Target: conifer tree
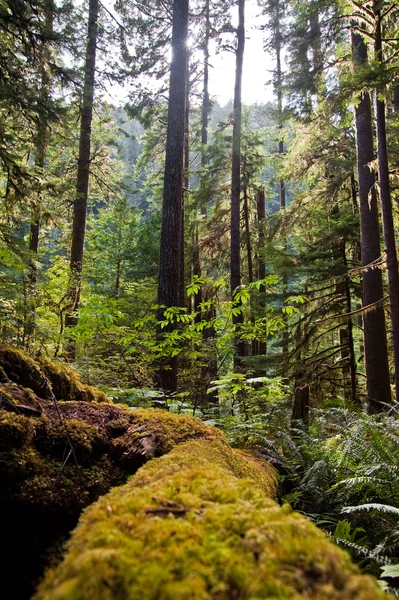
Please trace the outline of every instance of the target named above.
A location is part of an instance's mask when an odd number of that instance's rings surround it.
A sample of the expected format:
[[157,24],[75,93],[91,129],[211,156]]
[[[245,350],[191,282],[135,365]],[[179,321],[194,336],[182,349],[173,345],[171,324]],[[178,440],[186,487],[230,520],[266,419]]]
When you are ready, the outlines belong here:
[[[242,102],[241,98],[242,92],[242,75],[245,37],[244,14],[245,0],[238,0],[238,6],[239,16],[237,33],[236,63],[234,96],[233,119],[232,160],[231,193],[231,214],[230,237],[230,281],[232,297],[234,301],[235,294],[241,284],[240,228],[240,213],[241,179],[240,167],[241,157],[241,132]],[[236,365],[239,366],[239,357],[245,356],[245,345],[236,338]],[[236,311],[233,315],[233,323],[236,329],[236,335],[239,334],[239,327],[243,320],[243,316],[241,311]]]
[[[181,270],[180,256],[181,248],[182,208],[184,158],[184,142],[186,106],[187,66],[188,55],[187,44],[188,22],[188,0],[174,0],[173,9],[172,50],[172,59],[170,71],[170,78],[168,108],[168,121],[164,178],[162,223],[158,290],[159,320],[163,320],[164,308],[178,307]],[[161,362],[158,372],[158,383],[161,388],[170,392],[177,389],[177,364],[176,357],[170,357]],[[162,330],[158,327],[158,340],[165,333],[170,332],[174,325],[172,322],[172,327],[167,327]]]
[[[399,276],[395,234],[394,228],[388,158],[385,109],[385,102],[383,98],[385,90],[383,85],[379,85],[376,91],[376,115],[378,159],[378,175],[379,191],[381,202],[384,238],[387,264],[390,305],[390,314],[392,326],[392,331],[394,355],[395,383],[396,399],[399,400]],[[380,2],[374,1],[373,6],[375,18],[375,58],[384,69],[384,59],[382,51],[382,18]]]
[[[364,329],[365,363],[367,379],[367,392],[368,410],[370,414],[382,411],[391,401],[385,321],[384,310],[382,305],[384,297],[381,272],[377,265],[381,258],[381,253],[379,233],[379,224],[374,173],[370,170],[369,165],[374,159],[371,105],[370,97],[368,92],[362,92],[358,103],[355,107],[355,121],[360,212],[362,273],[363,287],[363,306],[365,310],[363,317]],[[359,69],[367,63],[367,49],[363,37],[355,31],[353,24],[352,35],[352,53],[354,69]]]
[[[65,320],[65,327],[71,327],[77,324],[77,311],[79,306],[81,290],[84,247],[89,186],[91,141],[91,131],[93,111],[98,24],[99,0],[90,0],[89,7],[86,54],[84,70],[84,85],[83,89],[79,144],[78,169],[72,228],[72,238],[70,256],[70,278],[68,294],[68,310]],[[68,352],[69,358],[74,359],[76,354],[76,345],[72,341],[69,345]]]

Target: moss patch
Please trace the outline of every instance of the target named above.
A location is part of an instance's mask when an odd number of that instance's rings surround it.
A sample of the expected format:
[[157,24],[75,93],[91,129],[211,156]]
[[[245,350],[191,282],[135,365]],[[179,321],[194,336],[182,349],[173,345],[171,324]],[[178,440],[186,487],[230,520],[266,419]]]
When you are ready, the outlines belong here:
[[[1,385],[0,393],[9,395],[8,400],[14,408],[12,413],[7,402],[0,405],[0,509],[7,518],[0,521],[0,535],[7,554],[0,562],[0,572],[2,583],[2,600],[27,599],[32,595],[31,583],[40,575],[49,556],[49,548],[60,548],[60,542],[76,524],[82,510],[112,488],[121,484],[151,457],[159,456],[177,444],[193,439],[223,439],[222,433],[188,416],[171,415],[161,410],[130,410],[126,406],[91,402],[58,402],[56,407],[53,402],[43,400],[16,384],[9,382]],[[32,395],[41,412],[27,415],[16,413]],[[21,571],[21,560],[24,567]]]
[[229,448],[223,440],[189,441],[176,447],[167,455],[149,462],[126,484],[102,498],[84,514],[69,544],[66,558],[57,568],[49,570],[35,597],[36,600],[205,600],[258,599],[373,600],[387,598],[372,578],[360,575],[346,553],[330,544],[325,535],[304,518],[280,507],[263,492],[274,493],[274,470]]
[[51,383],[53,392],[57,399],[64,400],[80,400],[88,402],[110,402],[110,399],[103,392],[92,387],[81,383],[76,372],[63,364],[45,359],[41,359],[40,364],[42,371]]
[[23,389],[29,389],[38,397],[44,399],[48,398],[50,387],[57,400],[73,400],[90,402],[111,403],[111,401],[103,392],[81,382],[76,372],[61,363],[43,359],[35,360],[19,350],[10,347],[0,346],[0,381],[4,384],[12,383]]

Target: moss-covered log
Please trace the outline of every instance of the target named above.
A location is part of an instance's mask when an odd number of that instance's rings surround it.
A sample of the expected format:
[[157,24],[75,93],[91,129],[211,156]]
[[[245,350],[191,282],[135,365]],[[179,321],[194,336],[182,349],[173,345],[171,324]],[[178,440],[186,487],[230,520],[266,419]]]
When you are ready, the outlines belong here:
[[[81,383],[74,372],[58,363],[53,364],[48,361],[35,361],[18,350],[7,348],[0,348],[0,486],[0,535],[5,552],[0,562],[1,600],[24,600],[31,597],[32,583],[41,576],[45,564],[58,549],[76,523],[82,510],[111,488],[121,484],[149,459],[166,453],[179,443],[199,438],[221,439],[221,433],[188,416],[181,417],[158,410],[133,410],[106,402],[95,402],[108,397],[102,393]],[[77,397],[89,398],[90,402],[70,400]],[[62,397],[65,401],[54,401],[53,393],[56,398]]]
[[360,575],[346,553],[330,543],[324,534],[299,514],[292,513],[289,506],[280,507],[270,498],[275,492],[275,477],[272,468],[233,450],[221,439],[188,442],[175,447],[170,453],[145,465],[128,483],[103,497],[84,514],[68,545],[67,557],[57,568],[50,570],[35,596],[35,600],[258,600],[262,599],[373,600],[388,598],[371,577]]
[[75,371],[59,362],[53,362],[44,358],[35,360],[17,349],[4,346],[0,346],[0,381],[2,385],[0,393],[7,394],[7,390],[3,385],[11,382],[25,389],[29,389],[37,396],[42,399],[48,399],[52,392],[57,400],[71,400],[91,402],[112,402],[102,391],[87,385],[83,384],[79,379]]
[[221,434],[213,428],[205,426],[199,420],[184,416],[180,417],[160,410],[130,410],[123,406],[78,402],[59,402],[57,409],[53,403],[40,400],[41,414],[27,416],[0,408],[0,511],[4,517],[0,522],[0,535],[7,554],[0,562],[0,572],[2,583],[2,600],[27,599],[31,594],[30,583],[39,576],[48,557],[76,524],[82,510],[111,488],[122,483],[149,459],[169,451],[175,444],[198,438],[221,439]]

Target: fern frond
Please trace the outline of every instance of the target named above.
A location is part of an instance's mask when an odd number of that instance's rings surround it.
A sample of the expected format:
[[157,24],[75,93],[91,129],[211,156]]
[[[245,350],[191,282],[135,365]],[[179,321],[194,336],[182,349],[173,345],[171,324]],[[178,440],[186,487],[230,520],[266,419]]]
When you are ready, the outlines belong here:
[[380,484],[385,485],[388,483],[385,479],[373,477],[365,476],[358,476],[341,480],[335,484],[330,488],[331,491],[342,487],[352,488],[357,486],[361,484],[377,486],[375,485]]
[[399,508],[389,505],[382,504],[378,503],[368,503],[357,506],[344,507],[341,512],[347,514],[349,514],[364,511],[368,511],[375,510],[381,513],[386,514],[388,513],[398,515],[399,517]]

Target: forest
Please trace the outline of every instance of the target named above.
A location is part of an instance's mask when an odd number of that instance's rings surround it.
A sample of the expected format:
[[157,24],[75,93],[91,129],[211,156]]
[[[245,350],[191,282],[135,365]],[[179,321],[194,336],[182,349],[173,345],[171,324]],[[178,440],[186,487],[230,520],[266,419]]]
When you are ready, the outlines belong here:
[[[143,600],[314,599],[370,600],[399,596],[399,274],[397,248],[399,229],[399,3],[394,0],[49,0],[0,0],[0,502],[3,518],[0,531],[7,557],[1,562],[2,596],[7,600]],[[214,64],[235,60],[227,104],[214,94]],[[244,103],[252,86],[244,71],[251,60],[271,91],[260,101]],[[245,58],[253,35],[262,35],[263,52]]]

